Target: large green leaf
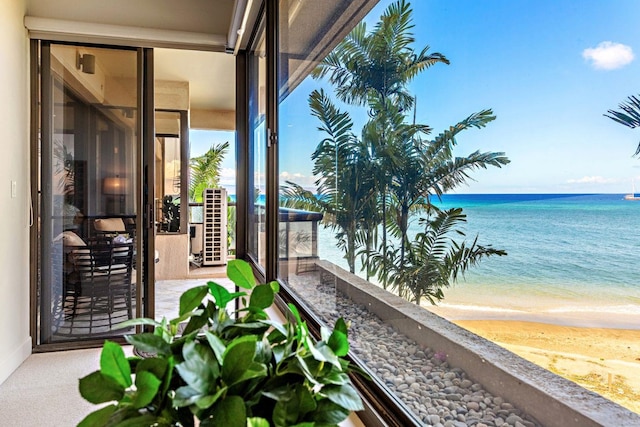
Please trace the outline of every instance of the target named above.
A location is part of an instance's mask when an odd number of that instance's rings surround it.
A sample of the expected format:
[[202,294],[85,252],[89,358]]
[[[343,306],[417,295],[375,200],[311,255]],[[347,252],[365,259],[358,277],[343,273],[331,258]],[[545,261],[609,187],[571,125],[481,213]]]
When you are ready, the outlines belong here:
[[246,416],[246,410],[244,402],[242,398],[238,396],[228,396],[228,397],[220,401],[215,405],[210,417],[201,421],[200,426],[203,427],[246,427],[247,423]]
[[341,317],[336,320],[336,322],[334,326],[334,331],[338,331],[346,335],[348,334],[348,327],[345,321],[342,317]]
[[124,354],[124,352],[120,345],[114,342],[107,340],[103,346],[100,359],[100,367],[102,374],[106,375],[112,378],[123,387],[126,388],[132,385],[130,365]]
[[315,359],[322,362],[326,362],[330,363],[336,367],[341,369],[340,361],[331,348],[325,343],[321,341],[315,345],[312,342],[309,346],[311,353]]
[[208,293],[208,287],[205,285],[194,287],[184,292],[180,297],[179,314],[181,316],[197,308]]
[[348,338],[346,330],[346,325],[343,319],[341,318],[336,322],[336,326],[330,336],[327,342],[328,346],[332,349],[336,356],[343,357],[347,355],[349,350],[349,345]]
[[269,421],[263,418],[255,417],[249,417],[251,418],[247,418],[247,426],[245,427],[270,427]]
[[202,311],[201,314],[192,316],[183,331],[183,334],[190,334],[199,330],[206,325],[207,325],[209,320],[207,312]]
[[299,408],[299,401],[292,389],[292,392],[288,394],[286,399],[279,399],[274,407],[272,416],[273,422],[276,427],[285,427],[294,424],[298,421],[300,415]]
[[163,379],[167,372],[167,368],[169,364],[168,360],[160,358],[151,357],[149,358],[140,359],[137,363],[136,370],[136,374],[143,372],[150,372],[157,378]]
[[216,357],[217,361],[221,366],[223,364],[224,352],[226,351],[226,347],[224,343],[220,338],[209,331],[205,331],[205,336]]
[[278,293],[280,289],[280,286],[278,282],[276,281],[272,281],[267,284],[272,288],[272,289],[274,293]]
[[148,353],[157,353],[155,354],[166,356],[171,354],[171,349],[169,344],[161,337],[152,333],[140,333],[142,334],[130,335],[125,336],[125,338],[129,344],[131,344],[139,350]]
[[274,292],[271,286],[267,284],[256,286],[251,293],[249,304],[250,307],[256,307],[261,309],[265,309],[269,307],[273,304],[274,300]]
[[237,292],[231,293],[224,287],[214,282],[211,281],[207,283],[210,293],[213,297],[216,305],[222,309],[225,309],[229,302],[238,297],[244,296],[247,294],[244,292]]
[[233,385],[245,381],[256,378],[266,377],[268,373],[266,365],[257,362],[253,362],[248,369],[245,370],[240,376],[235,379],[234,383],[229,385]]
[[288,385],[272,391],[271,393],[264,395],[276,400],[276,404],[273,410],[273,421],[276,426],[287,426],[295,424],[298,420],[302,420],[306,414],[313,411],[317,408],[317,404],[308,388],[302,384],[299,383],[294,386]]
[[176,365],[176,369],[185,382],[204,395],[215,388],[216,379],[219,375],[219,367],[211,349],[193,341],[185,343],[183,351],[184,362]]
[[132,404],[134,408],[140,409],[150,404],[158,392],[162,381],[156,377],[153,373],[147,371],[137,372],[135,382],[136,390]]
[[297,384],[295,392],[297,397],[299,408],[298,410],[301,416],[303,417],[308,413],[315,410],[317,407],[317,403],[313,397],[310,390],[305,386],[301,384]]
[[[200,309],[196,309],[198,310],[188,311],[180,316],[171,320],[168,324],[174,327],[188,319],[192,317],[201,316],[204,312],[204,310]],[[174,334],[175,336],[175,331]]]
[[91,413],[81,420],[77,427],[101,427],[106,426],[109,420],[110,416],[114,413],[117,408],[115,405],[110,405],[105,407]]
[[322,393],[330,400],[336,404],[350,411],[358,411],[364,409],[361,398],[351,384],[344,384],[342,385],[334,385],[326,386],[322,389]]
[[190,386],[182,386],[177,389],[174,396],[173,401],[174,405],[178,407],[182,407],[189,406],[193,404],[205,394],[197,390]]
[[313,421],[319,424],[337,424],[346,419],[349,415],[350,411],[327,399],[324,399],[320,401],[319,400],[317,409],[309,415],[310,421]]
[[227,277],[231,280],[239,287],[247,289],[252,289],[256,285],[256,281],[251,267],[246,261],[240,260],[230,260],[227,265]]
[[97,371],[84,377],[79,380],[79,389],[82,397],[91,403],[98,404],[113,401],[118,401],[123,398],[126,389],[110,376],[107,376],[98,371]]
[[218,399],[226,393],[228,389],[227,387],[223,387],[213,395],[202,396],[195,401],[196,406],[201,409],[206,409],[210,407],[218,401]]
[[[300,375],[304,375],[309,382],[314,385],[320,384],[316,377],[312,372],[304,357],[299,354],[295,354],[295,356],[287,360],[288,363],[284,364],[285,368],[277,370],[279,374],[284,373],[295,373]],[[310,360],[314,357],[309,356]]]
[[322,384],[332,384],[339,385],[346,384],[350,382],[350,378],[345,372],[341,372],[333,368],[330,372],[322,376]]
[[253,363],[256,347],[257,337],[252,335],[248,335],[236,339],[229,344],[223,356],[222,377],[227,385],[235,384],[241,378],[245,372]]

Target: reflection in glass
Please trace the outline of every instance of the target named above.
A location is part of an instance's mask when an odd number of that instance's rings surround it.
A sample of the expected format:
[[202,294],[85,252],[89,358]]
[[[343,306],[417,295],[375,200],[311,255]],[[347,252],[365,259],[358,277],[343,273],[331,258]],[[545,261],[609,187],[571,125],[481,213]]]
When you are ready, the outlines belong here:
[[[137,127],[137,52],[61,45],[52,45],[49,50],[43,48],[43,55],[48,55],[51,69],[43,70],[43,75],[49,77],[49,83],[42,88],[51,92],[42,97],[50,100],[49,105],[43,105],[43,120],[41,156],[41,215],[39,223],[41,240],[41,270],[39,286],[39,344],[119,335],[130,330],[119,328],[119,323],[135,316],[135,271],[133,266],[136,208],[137,147],[139,131]],[[76,60],[79,55],[93,55],[95,62],[90,74],[86,68],[78,68]]]
[[182,191],[181,186],[181,173],[183,160],[181,153],[182,148],[181,129],[181,112],[163,112],[156,112],[156,135],[155,142],[156,164],[156,193],[158,197],[156,201],[157,223],[157,231],[161,233],[170,232],[180,232]]

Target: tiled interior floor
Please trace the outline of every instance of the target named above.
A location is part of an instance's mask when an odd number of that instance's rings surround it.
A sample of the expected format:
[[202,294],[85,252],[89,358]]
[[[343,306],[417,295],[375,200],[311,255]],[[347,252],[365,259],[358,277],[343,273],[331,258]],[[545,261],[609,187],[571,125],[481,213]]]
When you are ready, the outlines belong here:
[[[97,407],[83,400],[78,391],[78,379],[98,369],[101,349],[89,349],[33,354],[0,386],[0,426],[41,426],[66,427],[75,425]],[[222,285],[233,289],[233,284],[226,276],[226,267],[196,269],[191,278],[183,280],[165,280],[156,282],[156,311],[161,319],[163,314],[169,318],[177,317],[180,295],[187,289],[213,280]],[[131,355],[131,346],[126,346],[125,352]]]
[[170,319],[177,317],[179,308],[179,299],[183,292],[193,287],[206,284],[209,281],[213,281],[233,291],[234,284],[226,277],[226,272],[224,267],[210,267],[197,269],[190,271],[190,278],[185,280],[164,280],[156,282],[156,302],[155,307],[156,319],[159,320],[163,317]]

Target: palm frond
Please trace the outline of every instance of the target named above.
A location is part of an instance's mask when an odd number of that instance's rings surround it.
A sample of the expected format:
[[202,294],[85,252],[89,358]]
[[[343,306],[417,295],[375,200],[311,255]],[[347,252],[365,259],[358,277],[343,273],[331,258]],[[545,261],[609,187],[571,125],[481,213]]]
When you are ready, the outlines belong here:
[[[640,100],[637,96],[629,96],[626,102],[620,103],[619,108],[623,111],[609,110],[606,112],[609,114],[603,114],[607,117],[623,125],[633,129],[640,126]],[[634,155],[640,154],[640,144],[639,144]]]
[[201,201],[202,191],[206,188],[215,188],[219,186],[219,182],[222,163],[229,147],[229,141],[220,144],[212,145],[210,149],[201,156],[190,159],[190,172],[189,195],[189,199],[195,201]]
[[478,237],[477,235],[469,247],[464,242],[460,243],[454,242],[450,252],[444,260],[444,264],[450,273],[451,280],[455,283],[460,275],[464,276],[464,273],[470,268],[478,264],[481,259],[491,256],[506,256],[507,252],[503,250],[493,248],[490,245],[484,246],[477,244]]

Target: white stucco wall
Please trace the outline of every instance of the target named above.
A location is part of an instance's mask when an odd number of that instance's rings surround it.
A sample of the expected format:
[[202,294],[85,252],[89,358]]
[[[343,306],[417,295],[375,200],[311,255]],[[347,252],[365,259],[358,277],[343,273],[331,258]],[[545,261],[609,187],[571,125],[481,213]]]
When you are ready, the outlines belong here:
[[[0,87],[0,204],[3,212],[0,224],[0,384],[27,358],[31,351],[31,341],[29,329],[29,178],[29,38],[22,22],[26,7],[26,0],[0,0]],[[16,197],[12,197],[11,181],[16,182]]]

